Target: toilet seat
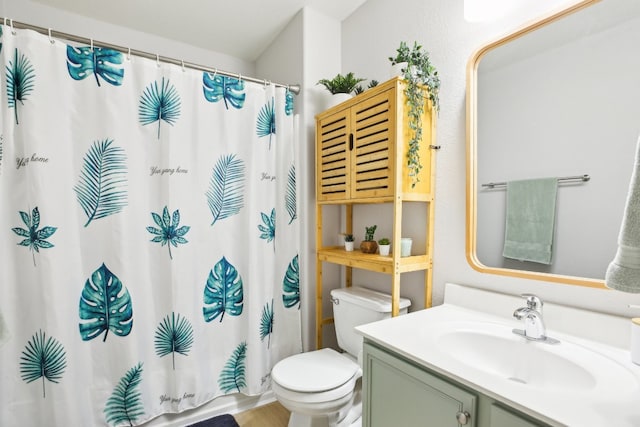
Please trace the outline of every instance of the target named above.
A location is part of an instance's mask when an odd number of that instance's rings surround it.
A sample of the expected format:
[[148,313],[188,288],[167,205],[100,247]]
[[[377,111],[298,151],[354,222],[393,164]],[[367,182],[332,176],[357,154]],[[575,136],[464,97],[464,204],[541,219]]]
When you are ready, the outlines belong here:
[[300,403],[320,403],[336,401],[349,398],[354,391],[356,380],[361,377],[362,372],[359,365],[347,357],[329,348],[295,355],[279,361],[274,367],[271,374],[273,391],[280,398]]

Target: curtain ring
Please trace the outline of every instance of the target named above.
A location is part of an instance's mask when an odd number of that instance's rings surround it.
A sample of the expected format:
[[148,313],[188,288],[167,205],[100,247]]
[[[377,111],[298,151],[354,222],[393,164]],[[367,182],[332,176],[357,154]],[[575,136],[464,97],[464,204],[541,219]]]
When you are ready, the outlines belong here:
[[127,53],[127,60],[131,60],[131,49],[129,46]]
[[13,19],[10,19],[10,26],[12,35],[16,35],[16,32],[13,25]]
[[156,54],[156,59],[157,67],[160,67],[160,59],[159,54]]
[[185,64],[183,58],[181,61],[182,69],[183,72],[187,71],[185,69]]
[[55,41],[52,37],[52,32],[51,28],[48,28],[48,36],[51,44],[54,44],[55,42]]
[[93,39],[90,39],[90,48],[92,52],[94,49],[94,43]]
[[242,77],[241,73],[238,73],[238,82],[241,83],[242,81]]
[[218,72],[218,70],[216,67],[214,70],[213,78],[215,78]]

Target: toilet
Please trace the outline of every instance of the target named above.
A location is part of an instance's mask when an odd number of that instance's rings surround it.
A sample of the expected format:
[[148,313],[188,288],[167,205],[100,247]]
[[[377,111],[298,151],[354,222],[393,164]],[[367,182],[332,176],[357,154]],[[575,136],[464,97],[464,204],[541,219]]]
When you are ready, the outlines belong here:
[[[361,427],[362,402],[361,397],[362,357],[362,337],[353,329],[357,326],[391,317],[391,296],[386,294],[361,287],[353,287],[335,289],[331,291],[335,328],[338,346],[345,352],[341,353],[329,348],[293,355],[278,362],[271,371],[272,389],[277,400],[291,412],[288,427]],[[400,314],[406,314],[411,303],[408,299],[400,298]]]

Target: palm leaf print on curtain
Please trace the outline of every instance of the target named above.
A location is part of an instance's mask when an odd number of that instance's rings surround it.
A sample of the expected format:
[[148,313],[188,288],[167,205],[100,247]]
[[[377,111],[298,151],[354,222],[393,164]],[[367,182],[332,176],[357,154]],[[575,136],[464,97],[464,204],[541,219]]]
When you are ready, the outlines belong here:
[[19,124],[18,111],[18,102],[23,105],[28,96],[33,91],[35,84],[35,71],[29,59],[15,48],[14,53],[14,58],[6,67],[7,100],[9,108],[13,108],[16,125]]
[[40,215],[38,207],[34,207],[30,216],[27,212],[21,211],[19,213],[24,224],[26,225],[27,229],[25,229],[18,227],[12,228],[12,231],[18,235],[25,238],[17,245],[28,247],[32,254],[34,267],[36,266],[35,253],[39,252],[39,249],[45,249],[54,247],[54,245],[46,240],[56,232],[57,227],[46,226],[41,229],[38,229],[40,224]]
[[296,174],[295,165],[291,165],[287,177],[287,181],[285,193],[285,203],[286,209],[289,215],[289,225],[297,218],[297,202],[296,179]]
[[231,77],[224,76],[203,72],[203,90],[205,99],[210,102],[214,103],[223,100],[227,110],[230,105],[236,109],[242,109],[246,98],[244,81]]
[[291,308],[297,306],[298,310],[300,307],[300,299],[299,276],[298,254],[296,255],[290,263],[286,271],[283,281],[283,303],[286,308]]
[[87,218],[86,227],[95,219],[99,219],[120,212],[127,204],[127,193],[125,189],[127,168],[125,163],[126,157],[123,148],[113,145],[113,140],[107,139],[102,141],[96,141],[85,155],[83,166],[78,183],[74,188],[79,202]]
[[184,237],[190,229],[190,226],[186,226],[178,227],[180,220],[180,215],[179,210],[175,210],[170,218],[168,209],[165,205],[161,217],[159,214],[152,212],[151,214],[154,221],[159,228],[148,226],[147,231],[155,236],[151,241],[152,242],[161,244],[161,246],[167,245],[170,259],[173,259],[171,251],[171,246],[178,247],[178,244],[185,244],[189,242]]
[[274,316],[273,299],[270,303],[266,303],[263,309],[261,318],[259,332],[260,330],[260,337],[261,341],[268,337],[267,348],[269,348],[271,335],[273,331]]
[[276,221],[276,213],[275,209],[276,208],[272,209],[270,216],[262,212],[260,213],[263,223],[264,224],[258,225],[258,228],[261,233],[260,238],[269,242],[274,241],[274,252],[275,250],[275,245]]
[[137,388],[142,380],[143,363],[139,362],[138,365],[130,369],[120,380],[118,384],[114,389],[112,394],[107,401],[104,409],[104,413],[106,417],[106,422],[114,426],[125,425],[133,426],[136,420],[145,413],[144,410],[140,392]]
[[241,342],[236,348],[224,367],[219,377],[218,382],[220,389],[226,394],[233,392],[240,392],[242,388],[246,388],[245,369],[246,371],[245,364],[247,346],[246,342]]
[[157,80],[146,87],[143,94],[140,98],[139,110],[139,121],[143,126],[158,122],[157,138],[160,139],[160,125],[162,120],[173,126],[180,116],[181,104],[180,97],[174,86],[170,84],[168,79],[165,83],[164,76],[159,88]]
[[270,103],[267,104],[261,109],[257,119],[256,132],[258,137],[262,137],[269,136],[269,143],[268,147],[271,148],[272,135],[276,135],[276,123],[274,103],[274,99],[272,98]]
[[244,205],[245,179],[245,169],[244,162],[236,157],[232,154],[221,157],[215,165],[210,179],[209,188],[206,194],[208,205],[213,217],[212,226],[219,220],[225,219],[237,214]]
[[109,330],[119,336],[127,336],[131,331],[133,324],[133,312],[131,298],[127,289],[117,277],[103,263],[86,281],[79,303],[79,318],[87,322],[79,322],[79,329],[82,340],[87,341],[94,339],[104,331],[103,343],[107,338]]
[[204,301],[203,314],[206,322],[210,322],[219,316],[221,323],[226,312],[233,316],[238,316],[242,314],[243,306],[243,281],[236,268],[232,265],[223,257],[214,267],[210,272],[204,291]]
[[77,81],[82,80],[93,74],[98,87],[101,86],[99,77],[109,84],[116,86],[122,85],[124,74],[123,61],[124,57],[122,53],[112,49],[87,46],[75,47],[68,45],[66,50],[67,60],[67,68],[70,76]]
[[190,322],[179,314],[172,312],[171,315],[167,315],[159,325],[156,330],[154,343],[157,356],[162,357],[172,353],[172,366],[175,371],[175,353],[187,356],[194,342],[193,333],[193,328]]
[[20,366],[21,376],[24,381],[29,383],[42,378],[42,388],[43,398],[46,397],[45,388],[45,379],[53,383],[58,383],[64,373],[66,366],[66,354],[63,346],[55,339],[47,336],[41,329],[39,332],[33,335],[31,340],[27,344],[20,358]]

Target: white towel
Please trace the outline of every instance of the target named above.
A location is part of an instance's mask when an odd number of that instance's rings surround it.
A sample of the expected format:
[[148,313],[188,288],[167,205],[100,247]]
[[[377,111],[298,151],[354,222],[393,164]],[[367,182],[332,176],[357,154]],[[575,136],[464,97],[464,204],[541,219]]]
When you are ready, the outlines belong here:
[[628,192],[627,199],[618,240],[618,249],[615,258],[608,266],[605,277],[605,285],[612,289],[633,293],[640,293],[640,137],[637,143],[635,162]]

